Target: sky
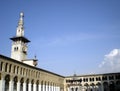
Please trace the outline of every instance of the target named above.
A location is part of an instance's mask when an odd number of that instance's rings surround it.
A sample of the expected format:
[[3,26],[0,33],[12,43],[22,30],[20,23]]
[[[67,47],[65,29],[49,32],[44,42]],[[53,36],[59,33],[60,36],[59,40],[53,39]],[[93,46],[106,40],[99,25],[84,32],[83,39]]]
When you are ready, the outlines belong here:
[[0,40],[1,41],[0,48],[0,54],[10,57],[11,53],[11,46],[12,40],[8,39],[16,35],[16,29],[18,24],[19,16],[20,12],[24,12],[24,18],[25,36],[31,41],[28,45],[28,59],[34,58],[36,54],[38,61],[38,67],[64,76],[73,75],[75,72],[77,75],[86,74],[96,74],[103,73],[120,72],[120,15],[120,0],[0,0],[0,35],[1,33]]

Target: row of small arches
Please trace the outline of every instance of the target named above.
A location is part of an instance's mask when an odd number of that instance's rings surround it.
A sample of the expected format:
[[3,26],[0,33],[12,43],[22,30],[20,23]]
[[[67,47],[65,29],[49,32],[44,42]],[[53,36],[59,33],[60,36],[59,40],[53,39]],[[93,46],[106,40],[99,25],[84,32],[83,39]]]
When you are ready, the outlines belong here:
[[40,78],[40,72],[39,71],[28,68],[17,65],[3,62],[0,62],[0,71],[7,72],[8,73],[12,73],[18,75],[26,76],[31,77]]
[[[51,91],[53,85],[53,87],[59,87],[59,85],[58,84],[53,82],[45,81],[41,80],[43,81],[33,79],[21,77],[20,79],[18,76],[15,76],[13,77],[8,74],[6,74],[4,78],[3,78],[5,82],[5,91],[8,91],[10,86],[8,85],[10,85],[10,81],[12,81],[14,85],[14,90],[17,90],[17,83],[20,82],[20,87],[21,91],[22,91],[23,87],[23,83],[26,83],[26,91],[30,91],[28,89],[28,84],[31,84],[31,91],[33,91],[33,85],[36,84],[36,91],[41,91],[38,89],[42,89],[40,90],[43,91],[44,88],[44,91],[46,91],[46,90],[48,88],[49,88],[49,90],[47,90],[48,91],[51,90],[49,91]],[[0,81],[1,79],[1,72],[0,74]],[[39,88],[39,85],[41,85],[41,88]],[[53,91],[55,91],[54,89]]]

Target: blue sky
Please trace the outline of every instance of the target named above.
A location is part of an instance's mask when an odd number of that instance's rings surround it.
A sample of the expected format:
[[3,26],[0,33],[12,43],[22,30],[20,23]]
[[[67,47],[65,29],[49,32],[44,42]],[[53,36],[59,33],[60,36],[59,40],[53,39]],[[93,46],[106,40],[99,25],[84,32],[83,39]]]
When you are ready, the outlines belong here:
[[[0,26],[1,24],[0,33],[1,34],[0,39],[2,42],[0,46],[0,54],[7,55],[5,56],[10,56],[11,50],[11,42],[9,39],[10,37],[15,36],[17,25],[19,18],[19,14],[22,10],[24,13],[25,35],[31,42],[29,45],[28,54],[28,58],[33,58],[35,54],[39,60],[38,63],[38,67],[57,73],[63,75],[71,75],[75,73],[79,75],[80,74],[85,74],[105,72],[110,72],[104,69],[111,69],[111,66],[106,66],[107,65],[112,62],[115,63],[120,63],[120,57],[118,57],[120,53],[120,0],[16,0],[0,0]],[[111,57],[111,54],[115,60],[109,61]],[[117,67],[112,72],[119,71]],[[115,57],[119,58],[117,62]],[[114,68],[114,64],[112,67]]]

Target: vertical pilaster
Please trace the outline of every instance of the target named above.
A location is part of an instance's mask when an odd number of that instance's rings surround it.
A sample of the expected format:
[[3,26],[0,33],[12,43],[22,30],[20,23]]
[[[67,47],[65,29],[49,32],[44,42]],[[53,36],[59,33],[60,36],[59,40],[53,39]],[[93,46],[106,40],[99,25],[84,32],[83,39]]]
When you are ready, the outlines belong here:
[[8,64],[7,67],[7,72],[9,72],[9,68],[10,64]]

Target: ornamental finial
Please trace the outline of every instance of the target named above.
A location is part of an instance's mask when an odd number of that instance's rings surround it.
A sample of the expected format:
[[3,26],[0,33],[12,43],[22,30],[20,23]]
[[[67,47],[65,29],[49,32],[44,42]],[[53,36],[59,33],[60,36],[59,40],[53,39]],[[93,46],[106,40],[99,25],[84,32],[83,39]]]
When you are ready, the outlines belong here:
[[22,11],[20,14],[20,20],[23,20],[24,14]]

